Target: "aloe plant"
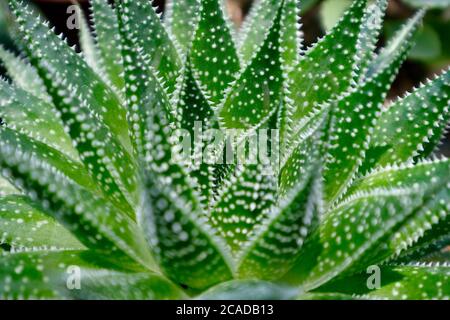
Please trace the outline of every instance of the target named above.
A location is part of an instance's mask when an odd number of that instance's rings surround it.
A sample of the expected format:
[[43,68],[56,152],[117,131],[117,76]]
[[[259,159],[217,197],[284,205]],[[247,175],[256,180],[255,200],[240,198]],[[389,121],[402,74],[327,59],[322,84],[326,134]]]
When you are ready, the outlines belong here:
[[[2,127],[0,131],[0,237],[2,245],[0,263],[0,298],[161,299],[197,298],[202,299],[349,299],[353,298],[442,299],[450,297],[450,266],[444,262],[428,262],[450,243],[450,160],[434,155],[450,119],[450,73],[449,69],[396,101],[385,103],[386,94],[403,60],[407,55],[424,12],[416,13],[381,51],[375,49],[387,0],[355,0],[336,26],[310,48],[303,48],[297,0],[258,0],[240,31],[234,32],[219,0],[179,0],[171,2],[163,18],[147,0],[121,0],[112,6],[105,0],[90,0],[95,30],[91,35],[84,15],[79,11],[81,54],[72,48],[27,6],[16,0],[9,0],[9,7],[15,19],[14,36],[23,53],[20,58],[1,48],[0,55],[12,81],[0,81]],[[228,144],[250,150],[248,138],[264,130],[277,133],[266,140],[276,161],[256,162],[223,161]],[[200,122],[200,142],[182,158],[178,132],[196,133]],[[216,144],[207,132],[223,132],[224,139]],[[198,154],[207,150],[211,161],[199,160]],[[370,286],[375,275],[380,281]]]

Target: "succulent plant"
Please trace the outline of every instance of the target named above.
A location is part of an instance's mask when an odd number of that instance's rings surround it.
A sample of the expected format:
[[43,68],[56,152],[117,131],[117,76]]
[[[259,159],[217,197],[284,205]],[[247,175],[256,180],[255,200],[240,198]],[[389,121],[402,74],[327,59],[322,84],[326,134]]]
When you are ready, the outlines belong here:
[[[173,0],[163,18],[147,0],[123,0],[111,5],[105,0],[91,0],[94,33],[79,10],[81,54],[72,48],[27,6],[17,0],[8,0],[16,23],[12,33],[24,56],[18,57],[1,48],[0,55],[12,81],[0,81],[0,110],[3,123],[0,129],[0,238],[2,245],[0,261],[0,297],[5,298],[164,299],[194,298],[203,299],[349,299],[353,298],[442,299],[450,297],[450,264],[430,261],[430,254],[436,257],[450,242],[450,161],[435,154],[450,118],[450,73],[449,69],[396,101],[383,103],[392,82],[411,45],[411,39],[420,24],[423,10],[414,15],[381,51],[375,48],[388,0],[356,0],[334,28],[310,48],[303,48],[297,0],[260,0],[254,5],[241,30],[236,32],[230,24],[219,0]],[[234,152],[228,160],[228,149],[252,153],[254,136],[261,140],[257,150],[267,147],[270,162],[258,157],[252,161],[240,161]],[[179,148],[187,133],[196,136],[193,148]]]

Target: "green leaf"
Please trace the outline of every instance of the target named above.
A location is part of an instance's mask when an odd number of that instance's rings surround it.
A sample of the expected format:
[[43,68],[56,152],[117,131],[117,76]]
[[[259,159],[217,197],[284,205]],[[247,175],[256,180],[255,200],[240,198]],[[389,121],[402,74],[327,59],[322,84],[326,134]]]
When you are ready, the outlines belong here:
[[290,99],[291,89],[295,85],[294,81],[295,80],[288,76],[296,67],[301,57],[303,35],[301,32],[301,27],[299,23],[299,2],[296,0],[284,0],[281,22],[280,39],[280,56],[283,75],[283,101],[278,114],[278,124],[277,126],[280,131],[280,142],[283,153],[288,137],[289,139],[291,121],[290,116],[290,112],[293,108],[291,104],[292,100]]
[[0,243],[5,243],[11,246],[15,250],[72,250],[84,249],[84,246],[56,221],[50,216],[35,202],[24,196],[10,196],[0,197]]
[[149,242],[163,269],[177,282],[193,288],[202,289],[231,278],[228,254],[224,244],[217,238],[203,215],[199,196],[192,181],[183,165],[179,160],[172,144],[173,132],[165,113],[159,105],[155,105],[152,109],[148,108],[147,127],[145,139],[145,167],[146,171],[145,178],[146,190],[142,212],[139,216],[141,220],[140,224],[145,229]]
[[17,86],[31,94],[49,103],[51,102],[51,98],[47,94],[46,88],[42,80],[37,73],[37,71],[25,60],[15,56],[14,54],[8,51],[1,46],[0,47],[0,59],[2,60],[4,65],[7,70],[8,74]]
[[299,183],[303,183],[308,179],[305,175],[310,175],[311,166],[315,166],[319,158],[324,153],[322,140],[329,115],[329,110],[325,108],[303,121],[302,129],[299,132],[296,140],[281,158],[281,168],[279,176],[279,188],[278,193],[281,197],[286,196],[291,190],[296,188]]
[[151,116],[150,111],[156,109],[164,113],[165,117],[171,119],[171,122],[180,121],[176,118],[176,110],[172,110],[169,99],[160,81],[155,74],[156,70],[152,66],[152,60],[145,53],[134,41],[137,41],[129,31],[129,26],[125,25],[123,19],[129,19],[123,14],[119,14],[119,29],[121,34],[123,55],[127,57],[124,61],[124,77],[126,82],[125,89],[126,102],[128,107],[128,119],[131,136],[136,156],[141,160],[145,157],[145,148],[147,129],[147,120]]
[[[78,162],[66,156],[59,151],[45,144],[9,128],[2,128],[0,131],[0,143],[5,147],[10,149],[10,151],[14,150],[23,151],[27,154],[32,154],[43,160],[47,164],[53,167],[57,170],[65,174],[69,178],[81,186],[94,193],[100,193],[99,188],[87,173],[83,166]],[[18,154],[19,158],[24,155]],[[1,156],[6,158],[6,155]]]
[[279,9],[281,5],[283,8],[281,27],[281,37],[280,42],[282,50],[283,65],[289,66],[291,69],[300,56],[302,35],[300,29],[299,18],[299,3],[304,1],[290,0],[281,1],[269,0],[259,0],[254,3],[249,14],[244,20],[244,24],[240,32],[241,35],[238,42],[240,59],[246,64],[253,58],[254,54],[261,46],[264,42],[267,32],[272,27]]
[[303,244],[311,229],[316,225],[319,211],[317,206],[316,199],[319,195],[317,191],[318,187],[313,179],[310,179],[306,185],[298,187],[288,198],[278,202],[278,206],[273,208],[267,215],[266,220],[258,226],[256,226],[254,231],[250,234],[248,244],[244,245],[239,256],[239,266],[238,273],[241,278],[251,278],[256,277],[262,279],[272,280],[280,278],[293,266]]
[[291,102],[287,107],[286,116],[289,120],[289,136],[295,137],[300,120],[308,115],[326,102],[336,98],[349,88],[354,78],[355,64],[354,60],[357,52],[358,52],[357,43],[367,1],[363,0],[356,0],[338,24],[323,38],[315,45],[306,51],[303,57],[295,68],[289,75],[292,82],[289,98]]
[[229,90],[223,105],[219,111],[220,120],[223,128],[244,129],[254,128],[262,123],[267,122],[279,108],[281,101],[282,77],[282,70],[280,58],[280,31],[281,9],[279,9],[273,25],[267,34],[263,44],[236,81]]
[[213,225],[217,230],[219,235],[225,240],[235,255],[251,238],[253,229],[268,218],[267,213],[276,200],[274,196],[277,186],[275,174],[272,169],[267,167],[260,163],[255,164],[238,164],[232,176],[222,187],[218,192],[217,200],[212,209],[210,214],[210,218]]
[[201,0],[169,0],[166,4],[167,8],[165,10],[165,16],[164,16],[166,27],[174,36],[176,40],[185,52],[191,47],[192,42],[200,16],[201,4]]
[[388,2],[387,0],[384,0],[377,3],[372,3],[367,6],[363,20],[357,45],[359,49],[357,54],[358,56],[358,72],[363,82],[363,80],[368,68],[373,61],[378,40],[383,24],[383,20]]
[[411,45],[411,39],[424,13],[419,11],[406,25],[400,36],[379,55],[369,71],[370,77],[358,87],[354,88],[339,100],[331,104],[331,127],[328,133],[329,137],[328,151],[324,173],[326,202],[331,204],[344,192],[353,179],[364,159],[366,151],[369,147],[369,141],[375,122],[379,115],[388,90],[401,64],[406,57]]
[[[395,258],[418,241],[422,243],[418,246],[422,247],[426,243],[431,241],[440,239],[448,235],[446,232],[450,227],[450,208],[448,204],[450,197],[450,164],[450,160],[441,160],[439,161],[427,162],[419,163],[413,166],[388,167],[377,171],[357,181],[348,192],[349,197],[350,195],[362,192],[369,192],[378,188],[410,188],[416,185],[426,184],[428,188],[433,190],[433,194],[423,202],[422,206],[418,208],[406,219],[402,223],[398,228],[392,230],[390,236],[384,240],[383,245],[376,249],[372,249],[371,257],[366,259],[371,263],[378,263],[388,259],[391,260]],[[426,240],[421,242],[424,236]]]
[[[392,259],[392,263],[406,263],[412,261],[435,261],[440,258],[442,254],[446,257],[448,254],[442,253],[446,248],[450,246],[450,226],[446,218],[442,223],[436,224],[430,229],[426,230],[421,238],[409,248],[408,248],[397,257]],[[446,213],[447,215],[450,208],[447,208]],[[445,261],[449,261],[448,256]]]
[[303,141],[292,154],[281,170],[278,193],[278,198],[271,202],[272,206],[265,214],[263,222],[256,225],[246,238],[250,239],[243,244],[238,256],[238,272],[240,277],[247,278],[256,277],[262,279],[271,280],[280,278],[292,267],[311,229],[315,227],[318,221],[322,194],[320,194],[320,174],[318,158],[320,154],[319,137],[321,125],[312,130],[306,131],[302,137]]
[[4,81],[0,80],[0,108],[2,116],[8,127],[20,132],[32,138],[40,141],[60,151],[75,160],[79,160],[78,152],[73,148],[71,139],[65,131],[61,120],[53,105],[15,86]]
[[78,4],[75,7],[76,20],[77,18],[78,24],[79,29],[78,34],[80,45],[83,53],[84,59],[89,66],[99,75],[101,76],[103,75],[102,66],[99,60],[99,53],[96,46],[95,41],[91,33],[88,22],[83,12],[83,10]]
[[[191,64],[188,59],[184,72],[178,105],[178,107],[181,117],[180,129],[185,131],[183,137],[189,137],[188,141],[191,152],[188,157],[184,159],[187,166],[201,196],[204,209],[208,209],[213,199],[216,180],[214,175],[216,167],[222,165],[213,163],[205,158],[206,148],[209,148],[214,137],[209,134],[207,130],[218,129],[218,123],[210,102],[203,94],[194,76]],[[218,150],[213,145],[210,155],[213,159],[217,157]],[[192,147],[192,141],[194,141],[194,145]]]
[[[150,63],[153,68],[164,81],[164,87],[169,95],[175,91],[176,82],[181,64],[177,51],[162,23],[159,16],[155,11],[150,1],[144,0],[122,0],[118,6],[119,18],[123,26],[121,31],[122,37],[125,33],[134,48],[140,48]],[[128,57],[124,56],[125,64]]]
[[191,52],[191,60],[194,68],[198,74],[198,79],[200,84],[206,95],[210,97],[211,101],[217,104],[223,99],[225,90],[229,85],[233,81],[240,68],[239,61],[229,26],[226,20],[221,0],[202,0],[201,5],[200,18],[193,40]]
[[92,0],[90,2],[91,6],[96,38],[96,45],[98,53],[99,64],[103,67],[104,71],[112,85],[114,87],[120,92],[124,89],[125,83],[123,77],[123,62],[121,48],[121,41],[119,33],[118,19],[115,10],[109,5],[107,0]]
[[246,300],[250,298],[252,300],[286,300],[291,299],[297,294],[298,289],[269,282],[254,280],[235,280],[223,283],[211,288],[199,296],[197,299],[202,300]]
[[272,26],[276,18],[277,13],[279,9],[283,4],[283,1],[269,0],[259,0],[253,2],[249,14],[246,16],[240,31],[238,41],[238,53],[242,62],[246,64],[251,60],[255,52],[259,50],[265,39],[268,31]]
[[298,62],[302,48],[303,35],[301,31],[300,18],[299,0],[284,0],[284,5],[282,15],[281,23],[280,40],[281,60],[284,72],[290,72]]
[[417,34],[425,12],[424,10],[420,10],[401,27],[392,38],[390,38],[388,42],[372,62],[369,67],[366,74],[366,79],[368,79],[394,63],[398,56],[397,52],[401,52],[408,48],[408,54],[414,42],[414,39]]
[[94,189],[89,176],[77,163],[65,157],[57,151],[43,144],[28,138],[7,128],[1,128],[0,133],[0,166],[4,169],[3,174],[18,187],[26,192],[32,199],[37,201],[57,220],[75,235],[87,247],[99,250],[107,254],[113,254],[119,257],[127,255],[146,266],[153,266],[152,259],[148,253],[144,238],[140,230],[133,220],[98,194],[90,192]]
[[144,207],[142,224],[147,235],[151,246],[165,272],[176,282],[197,289],[204,289],[210,286],[231,279],[230,259],[223,243],[212,234],[216,233],[208,226],[209,224],[199,210],[198,203],[168,188],[161,179],[153,178],[147,178],[147,203]]
[[125,110],[120,104],[119,99],[75,51],[68,47],[65,42],[47,28],[47,23],[42,21],[32,9],[21,4],[16,0],[9,0],[9,4],[19,26],[19,31],[22,38],[18,40],[24,43],[26,52],[32,64],[43,79],[56,107],[63,113],[63,117],[73,105],[84,106],[79,108],[78,113],[82,110],[96,114],[100,123],[104,124],[123,145],[128,150],[132,150],[128,135]]
[[29,44],[29,48],[40,48],[41,54],[36,54],[37,50],[27,50],[32,62],[37,68],[43,78],[55,105],[61,113],[61,118],[69,129],[69,133],[76,145],[79,155],[91,175],[99,184],[105,193],[126,211],[133,215],[132,207],[138,202],[137,188],[136,165],[127,148],[129,143],[128,128],[125,117],[125,110],[119,103],[117,97],[85,63],[79,56],[54,34],[27,9],[17,4],[15,0],[11,0],[10,4],[16,17],[25,40]]
[[[436,148],[443,136],[447,125],[450,121],[450,70],[449,69],[436,79],[425,84],[416,89],[411,93],[395,102],[383,111],[380,117],[377,121],[371,141],[371,145],[365,167],[384,166],[388,164],[398,164],[412,160],[413,157],[425,158]],[[375,155],[376,149],[383,148],[383,152]]]
[[40,252],[5,254],[0,258],[0,298],[5,299],[59,299],[118,300],[182,299],[186,296],[172,283],[159,274],[149,272],[145,272],[141,269],[131,270],[120,268],[103,257],[99,257],[98,253],[87,251],[64,251],[50,253]]
[[183,76],[182,86],[178,103],[179,112],[181,113],[181,121],[180,128],[187,130],[193,135],[196,122],[200,122],[208,127],[213,127],[215,122],[214,111],[209,100],[207,98],[202,92],[195,76],[192,65],[188,58]]
[[352,3],[352,0],[327,0],[322,3],[320,11],[321,22],[324,29],[329,30],[334,27],[341,17],[344,12],[349,8]]
[[294,267],[284,279],[290,283],[299,283],[305,291],[319,287],[342,273],[349,273],[362,270],[367,264],[366,256],[371,254],[372,250],[379,248],[391,235],[396,230],[414,213],[416,208],[421,208],[428,195],[433,194],[434,188],[425,184],[417,184],[412,187],[399,189],[392,188],[388,190],[376,189],[370,192],[364,192],[358,193],[338,205],[327,213],[316,230],[306,243],[303,250]]
[[437,264],[412,264],[408,265],[401,265],[383,266],[380,270],[381,287],[377,289],[371,290],[367,288],[368,278],[372,274],[361,274],[341,279],[319,289],[318,294],[329,292],[341,292],[341,294],[354,295],[354,297],[362,299],[381,299],[404,300],[448,300],[450,297],[450,266],[445,264],[441,265]]

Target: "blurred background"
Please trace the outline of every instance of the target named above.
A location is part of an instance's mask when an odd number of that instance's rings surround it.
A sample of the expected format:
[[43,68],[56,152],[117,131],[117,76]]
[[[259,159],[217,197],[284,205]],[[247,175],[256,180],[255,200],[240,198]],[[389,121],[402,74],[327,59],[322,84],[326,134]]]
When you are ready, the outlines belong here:
[[[390,0],[382,36],[379,41],[380,48],[402,23],[418,9],[425,6],[428,10],[422,27],[416,38],[416,44],[406,62],[402,67],[389,95],[389,99],[394,99],[413,89],[426,79],[432,77],[450,66],[450,0]],[[303,28],[305,40],[307,47],[313,43],[335,24],[347,7],[351,4],[352,0],[303,0],[301,3]],[[58,32],[63,32],[68,38],[68,43],[77,45],[77,30],[69,30],[66,25],[67,20],[70,15],[67,11],[68,6],[73,4],[72,0],[28,0],[41,10],[48,20],[52,22]],[[227,9],[236,28],[238,30],[252,5],[253,0],[227,0]],[[6,0],[0,0],[0,43],[10,49],[14,50],[14,46],[6,31],[6,27],[10,20],[6,8]],[[441,148],[440,153],[450,156],[450,133]],[[164,12],[165,0],[153,0],[159,11]],[[84,9],[88,14],[88,0],[77,0]],[[0,68],[0,74],[4,71]]]

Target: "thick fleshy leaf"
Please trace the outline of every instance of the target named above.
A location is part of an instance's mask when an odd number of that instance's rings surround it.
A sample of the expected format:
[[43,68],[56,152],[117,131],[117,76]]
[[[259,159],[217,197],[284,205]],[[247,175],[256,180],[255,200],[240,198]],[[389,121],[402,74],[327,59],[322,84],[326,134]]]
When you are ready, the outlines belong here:
[[367,192],[379,188],[410,188],[416,185],[424,183],[429,188],[434,188],[432,193],[413,214],[403,221],[402,225],[398,228],[393,230],[390,236],[386,238],[382,246],[372,250],[371,256],[365,259],[371,263],[378,263],[388,259],[394,259],[406,249],[410,247],[418,241],[424,241],[421,246],[425,243],[448,236],[447,231],[450,227],[450,183],[450,160],[442,160],[438,161],[420,163],[414,166],[406,166],[387,168],[377,171],[357,181],[349,191],[349,195],[361,192]]
[[372,290],[368,288],[368,279],[371,275],[371,273],[362,274],[344,278],[324,286],[318,290],[318,294],[323,294],[327,292],[338,292],[342,294],[352,295],[357,298],[362,299],[379,299],[402,300],[446,300],[450,299],[450,266],[445,264],[412,264],[408,265],[402,265],[384,266],[380,268],[380,288]]
[[25,60],[15,56],[14,54],[8,51],[1,46],[0,47],[0,59],[3,62],[4,66],[7,70],[8,74],[17,86],[31,94],[49,103],[51,102],[51,99],[47,93],[46,88],[42,80],[39,76],[36,70]]
[[294,267],[285,278],[290,283],[300,283],[305,290],[310,290],[320,286],[341,274],[364,270],[367,265],[368,257],[373,258],[371,254],[373,250],[378,248],[399,228],[427,201],[429,196],[433,194],[437,186],[433,184],[429,186],[422,184],[415,184],[409,188],[391,189],[387,190],[377,189],[367,192],[357,193],[327,213],[315,232],[306,243],[302,252]]
[[215,121],[213,108],[207,98],[202,92],[196,79],[191,63],[188,61],[186,64],[186,69],[184,72],[181,93],[180,91],[179,106],[181,117],[181,123],[180,127],[188,131],[192,134],[194,134],[195,123],[200,122],[208,127],[212,127]]
[[98,58],[103,69],[112,85],[121,92],[125,85],[123,77],[123,62],[121,48],[121,41],[119,33],[118,20],[115,10],[109,5],[107,0],[91,0],[92,17],[94,24],[96,39],[96,43],[98,54]]
[[79,153],[80,157],[91,175],[99,184],[104,192],[125,210],[132,214],[132,206],[137,203],[136,163],[129,153],[130,144],[125,116],[125,109],[120,105],[117,97],[86,64],[78,55],[54,34],[27,8],[21,5],[17,4],[16,0],[11,0],[10,3],[24,39],[29,46],[27,52],[43,78],[55,105],[61,113],[61,118],[66,125]]
[[118,299],[137,300],[162,299],[182,299],[186,296],[173,284],[161,275],[143,270],[138,268],[129,270],[118,267],[109,260],[95,252],[83,251],[65,251],[61,252],[39,252],[4,254],[0,260],[0,299],[88,299],[92,300],[99,299],[113,300]]
[[253,128],[267,121],[273,114],[277,112],[281,102],[282,76],[282,70],[280,58],[280,32],[281,8],[280,8],[275,19],[272,27],[267,33],[263,44],[236,81],[228,91],[227,96],[219,112],[223,128],[246,129]]
[[173,35],[178,43],[184,51],[188,50],[191,46],[194,35],[197,28],[197,24],[200,18],[201,0],[167,0],[164,18],[166,27]]
[[[171,109],[169,99],[159,80],[155,74],[156,70],[152,66],[152,61],[140,46],[139,39],[133,37],[129,30],[132,27],[127,25],[124,20],[128,19],[126,15],[122,13],[119,16],[119,28],[121,35],[123,56],[127,57],[124,61],[124,77],[126,82],[125,91],[126,101],[128,109],[128,121],[133,144],[137,157],[141,160],[145,155],[146,133],[148,129],[147,120],[150,116],[150,111],[156,109],[167,114],[163,116],[170,118],[172,122],[176,115]],[[119,6],[119,10],[124,9]]]
[[293,84],[290,88],[290,93],[289,98],[291,102],[287,111],[286,115],[291,121],[289,130],[291,135],[295,135],[299,121],[320,106],[329,101],[336,98],[349,88],[352,83],[356,66],[355,57],[358,50],[357,43],[367,1],[365,0],[356,0],[337,25],[323,38],[315,45],[306,51],[303,57],[293,71],[289,75]]
[[222,281],[228,280],[231,276],[228,255],[224,244],[216,238],[201,210],[200,197],[185,168],[179,160],[172,144],[173,131],[170,125],[165,112],[156,105],[148,112],[145,150],[146,154],[145,163],[146,174],[145,176],[146,190],[142,212],[139,217],[148,237],[148,240],[162,267],[176,282],[195,288],[203,289]]
[[278,198],[266,215],[264,221],[255,227],[253,231],[247,236],[249,240],[243,245],[239,255],[238,273],[240,277],[255,277],[270,280],[280,278],[293,266],[303,244],[310,231],[318,222],[322,194],[320,192],[320,171],[318,158],[320,154],[319,137],[320,130],[315,130],[309,130],[303,137],[303,141],[293,153],[281,170],[278,191]]
[[235,45],[233,41],[229,25],[228,25],[221,0],[202,0],[201,5],[200,18],[193,40],[191,51],[191,60],[194,68],[198,74],[198,79],[202,88],[216,105],[223,99],[225,90],[234,79],[240,68],[239,60],[237,56]]
[[243,278],[254,277],[270,280],[279,279],[293,266],[306,238],[309,234],[312,227],[316,225],[318,216],[319,216],[316,198],[321,196],[317,193],[318,187],[313,179],[310,179],[307,185],[299,187],[290,197],[283,201],[279,201],[269,213],[266,218],[260,226],[256,226],[254,231],[249,236],[249,240],[240,253],[239,258],[238,275]]
[[15,86],[4,81],[0,80],[0,112],[4,121],[6,122],[8,127],[20,132],[32,138],[40,141],[64,153],[73,159],[79,160],[78,152],[73,148],[71,139],[65,131],[63,124],[58,114],[53,105]]
[[265,40],[265,35],[272,25],[279,7],[283,4],[283,1],[275,0],[257,0],[253,2],[249,12],[244,21],[239,33],[238,44],[237,42],[239,56],[243,62],[247,62],[253,57],[255,50],[256,52]]
[[439,143],[443,136],[446,127],[450,121],[450,70],[447,71],[434,80],[427,83],[391,105],[383,112],[377,122],[371,141],[365,166],[366,170],[371,167],[376,166],[384,166],[388,164],[398,164],[409,161],[414,157],[427,157],[435,148]]
[[[121,31],[122,37],[125,32],[129,41],[137,48],[142,48],[142,52],[146,57],[152,67],[165,82],[164,87],[170,95],[175,89],[177,76],[178,76],[181,63],[178,53],[173,43],[164,27],[160,18],[153,7],[150,1],[144,0],[123,0],[118,4],[119,10],[119,19],[121,19],[123,26],[123,32]],[[129,59],[125,55],[124,60]]]
[[299,22],[300,19],[299,0],[284,0],[284,5],[282,14],[281,25],[280,40],[281,60],[284,72],[290,72],[295,66],[298,61],[302,47],[303,34],[300,30],[301,26]]
[[[190,63],[188,62],[184,72],[182,86],[178,103],[178,107],[181,117],[180,129],[184,131],[188,137],[191,151],[185,163],[190,171],[190,176],[194,178],[197,187],[205,210],[208,209],[213,199],[214,191],[214,186],[216,181],[215,174],[216,167],[221,165],[211,161],[207,161],[204,155],[206,148],[211,147],[211,142],[214,138],[208,132],[213,129],[218,129],[218,123],[210,102],[204,95],[199,86],[196,80]],[[218,149],[213,147],[211,151],[211,157],[218,153]]]
[[389,41],[387,44],[370,64],[366,73],[366,79],[369,79],[382,70],[395,63],[395,61],[397,58],[397,52],[401,52],[406,47],[411,46],[410,42],[417,30],[420,24],[425,13],[425,10],[420,10],[406,23],[405,23]]
[[[283,6],[287,7],[286,3],[289,3],[289,9],[293,9],[297,6],[295,1],[258,0],[253,2],[250,12],[246,17],[239,33],[238,44],[238,52],[242,62],[246,64],[253,58],[254,54],[262,45],[268,31],[272,26],[277,14],[279,7]],[[298,15],[298,11],[287,10],[285,7],[283,18],[286,31],[298,30],[299,25],[297,25]],[[295,48],[298,44],[300,47],[300,41],[292,43]],[[287,20],[294,23],[287,26]]]
[[254,3],[249,14],[244,20],[244,24],[240,31],[239,48],[239,54],[242,61],[246,64],[254,56],[254,52],[258,50],[265,40],[265,36],[273,24],[280,5],[283,6],[281,39],[282,55],[286,65],[292,66],[296,59],[300,57],[301,43],[302,38],[300,30],[299,19],[299,1],[295,0],[278,1],[274,0],[259,0]]
[[198,299],[203,300],[246,300],[250,298],[252,300],[285,300],[292,299],[297,294],[298,289],[269,282],[253,280],[234,280],[232,281],[223,283],[211,288],[199,296]]
[[127,255],[147,266],[153,266],[152,259],[147,250],[144,237],[138,227],[132,219],[98,194],[90,191],[95,190],[89,177],[78,163],[65,158],[62,154],[39,142],[30,140],[26,137],[7,128],[2,128],[0,132],[0,164],[3,169],[3,174],[18,187],[23,190],[34,200],[38,202],[57,220],[75,235],[87,247],[99,250],[111,254],[122,256]]
[[256,164],[241,164],[237,165],[232,177],[226,182],[218,192],[218,199],[211,210],[210,217],[212,224],[217,230],[219,234],[227,243],[235,254],[250,240],[250,236],[254,228],[268,218],[267,214],[269,209],[275,202],[275,193],[277,186],[276,176],[274,172],[270,173],[270,169],[260,163]]
[[78,21],[78,25],[79,29],[78,34],[80,46],[82,50],[84,58],[86,62],[97,74],[102,75],[103,73],[101,64],[99,62],[99,53],[96,47],[95,41],[89,27],[89,24],[83,12],[83,9],[78,5],[76,5],[75,8],[76,17]]
[[33,66],[37,69],[39,74],[43,79],[48,91],[51,96],[56,107],[64,114],[65,109],[70,109],[73,104],[80,106],[77,111],[83,109],[97,115],[100,121],[105,124],[114,135],[128,150],[132,149],[129,141],[125,110],[120,104],[118,98],[76,52],[67,46],[65,42],[47,28],[47,22],[43,22],[33,9],[18,3],[18,0],[9,0],[9,4],[18,24],[20,34],[22,38],[18,40],[24,43],[26,52]]
[[437,162],[420,164],[416,166],[387,169],[366,177],[359,182],[349,191],[350,196],[328,214],[311,241],[311,246],[305,249],[305,255],[303,259],[299,259],[299,265],[291,275],[300,279],[304,273],[308,273],[308,264],[312,265],[310,276],[317,282],[311,286],[319,285],[345,271],[362,269],[366,266],[382,262],[397,255],[425,234],[442,225],[448,226],[448,205],[450,193],[450,168],[448,160]]
[[378,38],[383,25],[383,20],[386,10],[388,4],[388,0],[384,0],[377,3],[369,4],[366,9],[361,28],[357,45],[358,49],[357,56],[358,54],[358,70],[356,71],[360,76],[360,80],[364,80],[369,66],[373,61],[377,43],[379,39]]
[[[406,263],[412,261],[436,261],[436,257],[439,260],[443,254],[446,261],[450,261],[447,251],[445,251],[450,245],[450,227],[449,222],[445,221],[433,226],[433,228],[426,230],[421,238],[409,248],[404,251],[396,258],[391,259],[393,263]],[[450,208],[447,208],[447,215],[450,209]]]
[[25,196],[13,196],[0,197],[0,243],[5,243],[15,250],[71,250],[84,249],[84,246],[72,235],[56,221],[50,216],[44,212],[42,207]]
[[[328,152],[324,171],[325,189],[325,195],[327,203],[331,204],[343,193],[354,178],[365,157],[366,151],[369,147],[369,140],[377,119],[379,115],[388,90],[395,77],[396,73],[411,47],[411,39],[421,20],[424,12],[419,12],[405,25],[403,35],[399,40],[402,44],[387,47],[386,52],[390,51],[390,56],[377,66],[374,74],[358,87],[353,89],[339,100],[331,104],[331,128],[330,126]],[[381,53],[380,56],[387,56],[387,53]]]
[[[0,143],[5,147],[18,152],[18,157],[23,156],[20,151],[25,152],[25,154],[33,154],[35,155],[46,163],[65,175],[79,185],[94,193],[100,193],[99,188],[87,173],[83,166],[78,162],[73,160],[57,150],[45,144],[9,128],[2,128],[0,131]],[[2,155],[3,159],[7,155]]]
[[305,174],[309,175],[312,168],[319,157],[323,155],[324,150],[322,138],[329,115],[328,109],[325,108],[304,121],[301,129],[298,134],[294,143],[291,148],[285,150],[285,154],[281,155],[281,169],[279,175],[279,188],[278,193],[280,197],[284,197],[291,191],[297,187],[299,183],[304,183],[308,178],[304,180]]
[[178,195],[176,191],[169,189],[160,178],[148,179],[146,198],[147,203],[144,208],[142,225],[146,231],[149,242],[165,272],[176,282],[192,288],[203,289],[231,278],[229,258],[224,257],[226,249],[219,239],[213,236],[215,232],[208,227],[209,223],[201,214],[196,203],[190,202],[187,196]]
[[291,126],[291,122],[290,113],[293,108],[291,104],[294,102],[290,99],[291,89],[295,84],[294,79],[288,75],[295,69],[301,56],[303,35],[300,30],[301,27],[299,23],[299,8],[301,1],[293,0],[285,0],[283,6],[280,35],[280,56],[283,75],[283,101],[278,113],[278,122],[277,127],[280,132],[280,144],[283,152],[289,138]]

